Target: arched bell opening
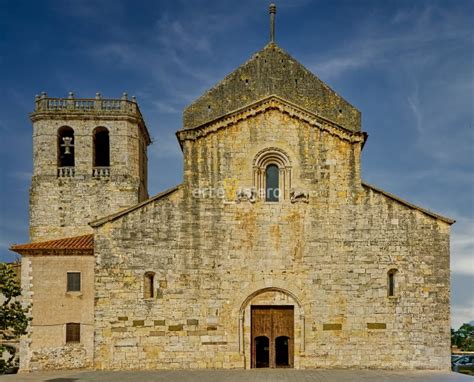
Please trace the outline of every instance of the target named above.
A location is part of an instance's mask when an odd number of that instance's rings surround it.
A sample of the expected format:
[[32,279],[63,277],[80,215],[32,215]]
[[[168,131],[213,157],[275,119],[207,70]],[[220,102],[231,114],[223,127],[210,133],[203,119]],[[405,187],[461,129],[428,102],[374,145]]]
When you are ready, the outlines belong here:
[[57,134],[57,165],[59,168],[68,167],[75,167],[74,134],[74,130],[68,126],[64,126],[59,128]]
[[97,127],[93,133],[93,167],[110,167],[110,153],[109,132],[107,128],[103,127]]

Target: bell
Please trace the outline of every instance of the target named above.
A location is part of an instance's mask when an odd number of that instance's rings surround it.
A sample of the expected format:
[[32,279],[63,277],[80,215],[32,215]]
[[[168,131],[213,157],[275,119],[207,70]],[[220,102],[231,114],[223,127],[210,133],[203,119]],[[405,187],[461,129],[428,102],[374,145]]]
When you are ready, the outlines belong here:
[[73,146],[72,143],[71,144],[73,138],[71,137],[62,137],[64,144],[60,146],[64,147],[64,154],[66,155],[71,154],[71,147]]

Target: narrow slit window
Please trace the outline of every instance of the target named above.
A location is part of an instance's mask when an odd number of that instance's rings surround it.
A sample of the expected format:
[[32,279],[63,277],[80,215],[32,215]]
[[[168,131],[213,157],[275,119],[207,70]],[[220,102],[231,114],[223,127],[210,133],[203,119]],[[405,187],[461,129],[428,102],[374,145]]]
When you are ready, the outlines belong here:
[[154,298],[154,280],[155,274],[152,272],[148,272],[145,274],[144,281],[144,298],[148,299],[150,298]]
[[397,270],[392,269],[392,270],[389,271],[387,275],[387,280],[388,296],[390,297],[394,297],[396,292],[396,278]]
[[67,323],[66,326],[66,343],[79,343],[80,341],[80,324],[78,323]]
[[268,202],[278,202],[280,197],[279,182],[279,170],[278,166],[274,164],[269,164],[266,169],[266,175],[265,200]]
[[81,291],[81,273],[79,272],[68,272],[67,275],[67,291],[70,292],[77,292]]

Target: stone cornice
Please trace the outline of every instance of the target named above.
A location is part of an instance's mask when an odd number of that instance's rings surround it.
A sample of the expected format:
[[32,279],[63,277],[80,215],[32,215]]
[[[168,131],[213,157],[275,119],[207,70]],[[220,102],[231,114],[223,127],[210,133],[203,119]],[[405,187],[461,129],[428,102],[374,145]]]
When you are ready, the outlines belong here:
[[94,256],[94,249],[82,250],[74,249],[76,250],[68,249],[11,249],[13,251],[23,256]]
[[144,123],[142,117],[136,114],[132,113],[106,113],[108,114],[100,113],[85,113],[69,111],[65,112],[49,111],[41,111],[39,112],[34,112],[30,113],[30,121],[35,122],[43,119],[54,120],[127,120],[132,121],[138,123]]
[[255,116],[269,110],[278,110],[292,117],[303,121],[314,127],[352,143],[360,142],[363,145],[367,137],[366,132],[353,132],[339,125],[332,121],[317,115],[293,103],[275,95],[272,95],[246,106],[199,126],[192,128],[183,130],[179,130],[176,134],[181,145],[183,141],[190,140],[195,140],[242,121]]

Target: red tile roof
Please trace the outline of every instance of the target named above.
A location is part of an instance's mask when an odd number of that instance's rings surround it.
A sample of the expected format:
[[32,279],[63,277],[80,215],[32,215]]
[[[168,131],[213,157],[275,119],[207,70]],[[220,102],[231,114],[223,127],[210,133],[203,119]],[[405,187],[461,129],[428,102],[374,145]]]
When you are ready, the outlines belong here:
[[45,252],[45,254],[60,254],[73,251],[87,252],[87,254],[92,254],[94,245],[94,236],[90,233],[89,235],[85,235],[60,239],[41,242],[15,245],[11,246],[11,250],[21,254],[31,254],[31,252]]

